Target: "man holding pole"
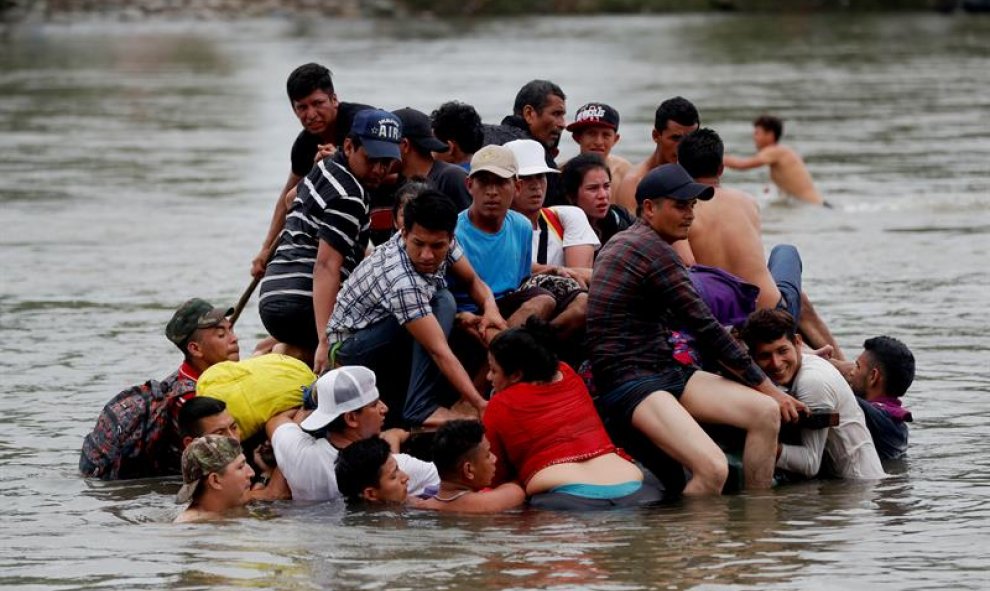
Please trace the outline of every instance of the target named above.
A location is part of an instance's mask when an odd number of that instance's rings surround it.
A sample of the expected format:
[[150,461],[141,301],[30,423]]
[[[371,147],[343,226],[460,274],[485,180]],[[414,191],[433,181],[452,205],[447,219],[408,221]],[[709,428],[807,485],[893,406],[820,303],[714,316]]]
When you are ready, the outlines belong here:
[[324,332],[334,307],[339,289],[344,280],[363,258],[369,235],[369,191],[380,185],[393,163],[400,158],[401,123],[395,115],[387,111],[368,109],[358,113],[340,151],[320,161],[300,184],[272,259],[261,282],[259,310],[263,324],[272,336],[285,345],[284,353],[312,364],[317,375],[328,368],[328,343]]

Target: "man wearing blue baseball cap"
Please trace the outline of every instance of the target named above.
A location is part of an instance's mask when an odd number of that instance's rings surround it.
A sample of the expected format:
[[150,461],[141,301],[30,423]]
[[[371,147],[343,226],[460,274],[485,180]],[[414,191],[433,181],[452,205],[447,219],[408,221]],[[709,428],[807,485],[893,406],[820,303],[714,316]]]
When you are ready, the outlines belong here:
[[[695,202],[713,198],[714,188],[698,183],[678,164],[665,164],[650,171],[638,185],[635,196],[641,216],[631,228],[614,236],[599,252],[589,292],[586,324],[597,394],[596,403],[614,440],[663,480],[669,489],[683,486],[684,494],[720,494],[728,475],[727,458],[697,422],[731,425],[747,432],[742,462],[747,488],[768,488],[772,481],[780,420],[795,420],[802,405],[779,390],[732,337],[721,326],[695,290],[685,267],[670,244],[686,238],[693,219]],[[681,363],[674,356],[670,338],[672,328],[689,332],[706,357],[740,379],[744,385]],[[689,470],[692,478],[684,485],[682,470],[670,458]]]
[[259,311],[265,327],[274,338],[285,345],[284,352],[311,364],[317,374],[327,369],[329,362],[325,328],[333,309],[340,286],[363,257],[368,242],[370,197],[368,191],[378,187],[401,156],[399,146],[402,136],[401,122],[392,112],[367,108],[357,114],[340,150],[320,161],[299,184],[274,256],[267,267],[260,291]]

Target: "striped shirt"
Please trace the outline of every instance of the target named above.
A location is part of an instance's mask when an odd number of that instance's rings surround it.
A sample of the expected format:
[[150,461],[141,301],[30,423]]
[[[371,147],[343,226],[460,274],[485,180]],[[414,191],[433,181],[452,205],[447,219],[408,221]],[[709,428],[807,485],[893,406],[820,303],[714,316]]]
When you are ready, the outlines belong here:
[[587,337],[591,347],[591,359],[596,388],[599,393],[607,393],[629,381],[650,376],[677,365],[669,339],[671,330],[684,330],[692,334],[703,356],[717,361],[741,377],[747,385],[756,386],[765,379],[764,373],[753,362],[746,351],[723,329],[693,287],[687,271],[674,250],[641,219],[631,227],[615,235],[602,249],[595,263],[587,304]]
[[352,334],[393,315],[401,325],[433,313],[430,303],[437,291],[447,288],[445,276],[450,266],[463,257],[463,251],[454,239],[446,259],[436,272],[428,274],[421,273],[415,269],[407,253],[402,235],[398,233],[376,248],[371,255],[360,263],[341,288],[327,329],[328,343],[342,342]]
[[260,288],[260,302],[269,298],[293,297],[312,298],[313,275],[320,239],[343,255],[342,279],[346,278],[362,259],[369,234],[369,199],[364,188],[346,167],[346,160],[341,150],[336,155],[324,159],[316,164],[310,172],[297,186],[297,194],[287,215],[275,254],[267,266]]

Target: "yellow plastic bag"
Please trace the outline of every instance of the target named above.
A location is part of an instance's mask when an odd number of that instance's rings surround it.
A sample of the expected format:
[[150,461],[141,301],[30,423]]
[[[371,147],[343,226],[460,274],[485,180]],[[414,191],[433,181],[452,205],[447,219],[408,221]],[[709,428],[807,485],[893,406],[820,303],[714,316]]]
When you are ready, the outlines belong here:
[[309,386],[318,378],[306,364],[292,357],[276,354],[268,354],[237,362],[227,361],[216,364],[204,371],[197,382],[197,396],[206,396],[224,401],[230,414],[238,425],[241,439],[246,440],[264,428],[265,423],[276,414],[302,405],[303,389]]

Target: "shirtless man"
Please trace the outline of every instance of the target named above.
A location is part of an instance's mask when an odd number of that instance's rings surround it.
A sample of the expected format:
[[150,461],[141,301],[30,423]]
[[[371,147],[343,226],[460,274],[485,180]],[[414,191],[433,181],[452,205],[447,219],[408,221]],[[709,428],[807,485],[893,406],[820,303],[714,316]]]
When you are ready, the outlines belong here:
[[815,187],[803,160],[799,154],[789,147],[778,143],[783,133],[782,120],[764,114],[754,121],[753,139],[758,152],[753,157],[745,158],[728,155],[724,156],[724,165],[733,169],[745,170],[769,165],[771,181],[778,187],[782,195],[813,204],[831,207],[824,199]]
[[675,243],[674,248],[686,265],[698,263],[723,269],[758,287],[757,309],[784,307],[798,320],[799,329],[813,349],[831,344],[835,358],[843,358],[835,340],[801,288],[801,261],[796,249],[789,245],[779,245],[772,250],[769,263],[764,260],[759,209],[754,198],[745,192],[720,186],[724,146],[717,133],[709,129],[701,129],[688,135],[678,147],[679,162],[697,182],[715,187],[715,198],[709,201],[699,201],[694,210],[695,218],[688,234],[688,240]]
[[637,216],[635,195],[638,184],[649,171],[664,164],[677,163],[677,145],[684,136],[698,128],[700,124],[700,116],[695,106],[685,98],[679,96],[667,100],[660,104],[655,113],[655,125],[651,135],[657,147],[649,157],[626,174],[617,192],[613,192],[613,203],[623,207],[633,216]]

